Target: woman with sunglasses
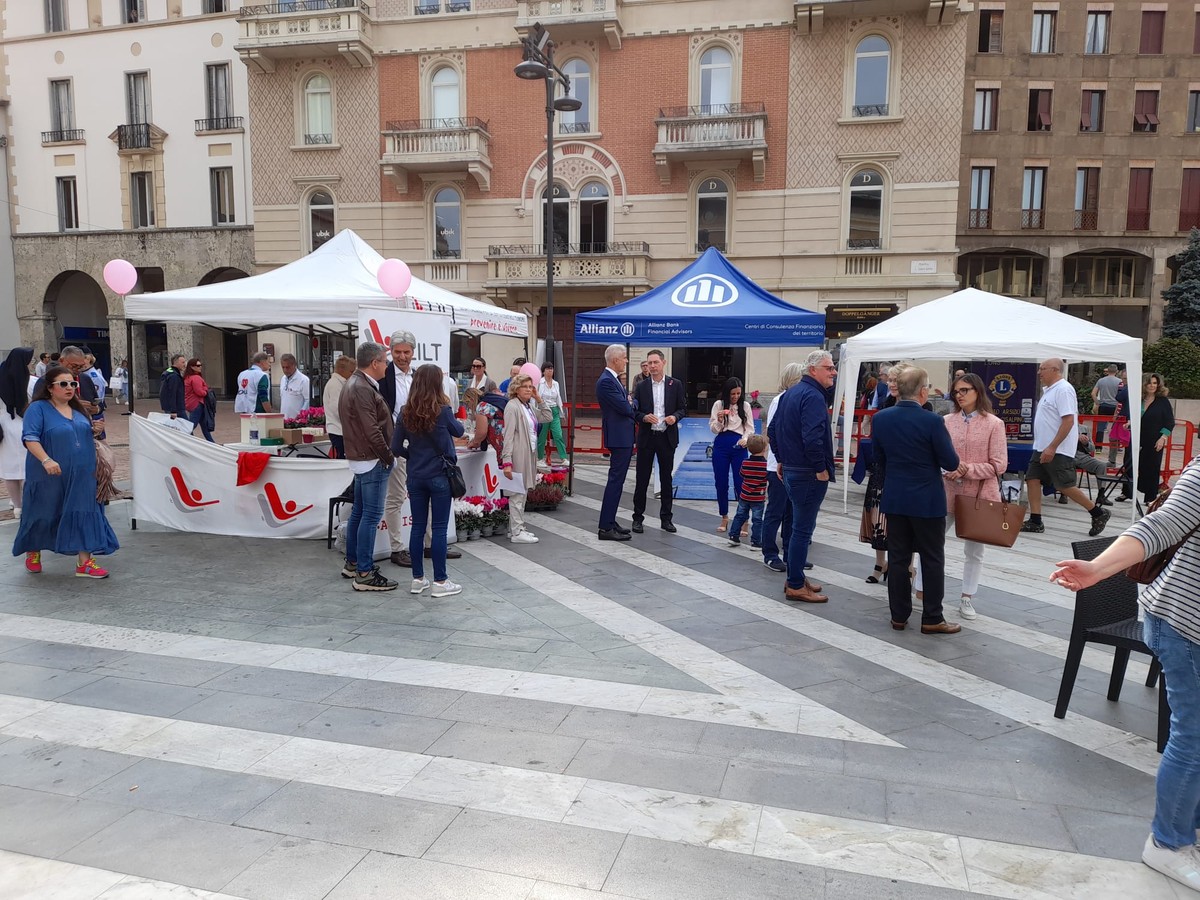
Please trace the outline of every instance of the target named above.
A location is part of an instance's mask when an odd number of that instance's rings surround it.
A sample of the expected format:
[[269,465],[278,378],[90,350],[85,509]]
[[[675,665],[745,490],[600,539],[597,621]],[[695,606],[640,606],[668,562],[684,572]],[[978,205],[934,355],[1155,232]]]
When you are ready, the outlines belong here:
[[[1004,423],[992,410],[990,398],[979,376],[969,372],[953,381],[950,393],[956,410],[943,418],[961,464],[956,471],[943,473],[948,512],[946,523],[948,529],[953,526],[955,497],[959,495],[1000,502],[999,478],[1008,467],[1007,446]],[[982,564],[984,545],[973,541],[963,541],[965,556],[959,614],[965,620],[975,619],[977,614],[973,606],[973,598],[978,589]],[[921,573],[918,565],[915,586],[918,599],[923,598]]]
[[13,547],[13,555],[26,554],[25,568],[34,575],[42,572],[41,553],[47,550],[62,554],[77,554],[76,577],[105,578],[109,573],[94,562],[93,554],[111,554],[120,547],[97,498],[96,455],[93,424],[78,397],[78,378],[64,366],[54,366],[47,371],[24,414],[23,441],[28,451],[23,498],[24,511]]
[[203,362],[198,358],[192,358],[187,361],[183,374],[184,378],[184,397],[185,407],[189,420],[200,428],[205,440],[214,442],[209,418],[207,414],[207,400],[210,390],[203,376]]

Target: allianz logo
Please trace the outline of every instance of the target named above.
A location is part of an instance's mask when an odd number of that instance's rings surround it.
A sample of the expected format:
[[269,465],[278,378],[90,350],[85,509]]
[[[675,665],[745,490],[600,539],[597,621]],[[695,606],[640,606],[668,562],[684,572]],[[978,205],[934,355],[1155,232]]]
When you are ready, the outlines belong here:
[[687,308],[715,308],[730,305],[738,299],[739,293],[734,284],[721,276],[709,274],[701,274],[692,277],[678,286],[671,295],[671,301],[675,305]]
[[604,335],[632,337],[636,330],[632,322],[625,322],[618,325],[613,325],[589,323],[579,323],[578,330],[579,335]]

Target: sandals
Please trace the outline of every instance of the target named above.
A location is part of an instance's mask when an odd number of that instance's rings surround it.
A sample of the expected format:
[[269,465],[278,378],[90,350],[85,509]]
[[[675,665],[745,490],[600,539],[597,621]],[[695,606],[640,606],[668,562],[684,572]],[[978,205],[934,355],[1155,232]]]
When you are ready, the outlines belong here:
[[718,526],[717,531],[720,533],[724,533],[728,531],[728,516],[722,516],[720,525]]
[[865,579],[866,583],[873,584],[886,583],[888,572],[886,567],[875,565],[873,568],[873,573]]

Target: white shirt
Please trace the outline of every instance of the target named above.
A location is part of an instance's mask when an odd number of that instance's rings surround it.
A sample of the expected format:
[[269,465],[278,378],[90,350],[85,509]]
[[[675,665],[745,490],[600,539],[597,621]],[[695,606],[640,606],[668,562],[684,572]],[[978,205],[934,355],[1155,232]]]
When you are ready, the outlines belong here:
[[342,428],[338,405],[342,391],[347,383],[347,379],[334,371],[323,390],[322,401],[326,419],[326,426],[329,433],[342,435]]
[[[780,399],[786,391],[784,391],[774,397],[769,405],[763,429],[763,435],[767,437],[770,424],[773,420],[779,404]],[[766,453],[767,463],[769,473],[776,472],[778,465],[778,461],[770,448],[769,442]]]
[[469,381],[468,387],[477,389],[481,391],[488,377],[485,370],[485,373],[477,378],[479,379],[473,378]]
[[257,365],[253,365],[238,375],[234,412],[241,414],[253,414],[256,409],[259,384],[262,378],[268,377],[267,372]]
[[1076,451],[1078,424],[1077,416],[1078,402],[1075,388],[1066,379],[1061,379],[1045,389],[1037,405],[1034,421],[1033,450],[1039,453],[1051,448],[1051,444],[1061,425],[1064,416],[1072,416],[1071,427],[1064,438],[1053,449],[1056,455],[1064,455],[1073,459]]
[[653,414],[658,420],[657,424],[651,426],[651,430],[660,432],[666,430],[667,426],[664,420],[667,414],[665,408],[665,376],[656,382],[651,375],[650,377],[653,402]]
[[547,406],[553,408],[561,405],[561,396],[560,387],[557,381],[552,379],[550,385],[547,385],[544,379],[536,383],[537,390],[540,397]]
[[406,373],[401,371],[398,367],[394,367],[395,377],[395,407],[393,411],[393,421],[397,421],[404,405],[406,404],[411,387],[413,376],[412,368]]
[[444,374],[443,381],[443,390],[449,400],[449,404],[452,410],[456,412],[459,406],[459,395],[457,382],[448,374]]
[[[373,470],[376,466],[380,465],[380,461],[376,458],[371,460],[349,460],[348,465],[351,472],[356,475],[366,474]],[[378,389],[378,382],[365,372],[361,372],[364,376],[374,388]],[[343,383],[347,380],[343,378]]]
[[35,378],[41,378],[44,376],[47,369],[47,364],[40,361],[35,366]]
[[300,411],[309,407],[310,403],[310,379],[298,369],[290,375],[284,375],[280,383],[280,411],[286,419],[295,417]]

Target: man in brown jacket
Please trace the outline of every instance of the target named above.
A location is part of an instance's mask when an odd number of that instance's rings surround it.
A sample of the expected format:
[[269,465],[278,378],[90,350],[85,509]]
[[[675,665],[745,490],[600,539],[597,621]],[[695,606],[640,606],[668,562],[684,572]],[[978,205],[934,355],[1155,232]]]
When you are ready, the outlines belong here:
[[388,591],[396,589],[398,583],[384,577],[375,565],[373,556],[376,534],[383,515],[388,481],[394,462],[391,446],[393,427],[392,417],[379,390],[379,380],[387,370],[387,351],[380,343],[364,342],[356,351],[356,368],[343,389],[338,402],[347,462],[354,477],[354,501],[346,532],[346,558],[342,572],[342,578],[351,579],[354,591]]

